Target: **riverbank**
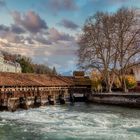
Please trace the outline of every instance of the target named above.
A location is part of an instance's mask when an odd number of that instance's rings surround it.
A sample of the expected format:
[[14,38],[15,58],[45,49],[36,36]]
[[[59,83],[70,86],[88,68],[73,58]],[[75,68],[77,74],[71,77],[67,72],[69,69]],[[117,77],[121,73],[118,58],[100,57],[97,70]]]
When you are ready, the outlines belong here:
[[92,94],[88,97],[88,101],[93,103],[106,104],[117,105],[131,107],[139,107],[140,109],[140,93],[99,93],[97,94]]

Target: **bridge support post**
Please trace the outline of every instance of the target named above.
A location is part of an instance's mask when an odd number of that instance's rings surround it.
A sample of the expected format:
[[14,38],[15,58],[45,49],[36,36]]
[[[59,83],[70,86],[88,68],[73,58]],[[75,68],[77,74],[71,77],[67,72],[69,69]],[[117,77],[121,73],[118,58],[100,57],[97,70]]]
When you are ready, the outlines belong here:
[[54,105],[55,104],[53,92],[54,91],[50,90],[50,93],[48,97],[48,101],[50,105]]

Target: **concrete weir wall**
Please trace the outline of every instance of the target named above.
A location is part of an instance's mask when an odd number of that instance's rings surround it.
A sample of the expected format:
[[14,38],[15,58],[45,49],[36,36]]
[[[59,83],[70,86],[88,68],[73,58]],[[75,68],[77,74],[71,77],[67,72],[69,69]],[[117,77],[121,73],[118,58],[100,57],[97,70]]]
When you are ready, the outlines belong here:
[[93,94],[88,97],[88,101],[94,103],[107,104],[118,105],[132,107],[140,107],[140,94],[132,93],[111,93],[109,94],[105,93],[100,93],[102,94]]

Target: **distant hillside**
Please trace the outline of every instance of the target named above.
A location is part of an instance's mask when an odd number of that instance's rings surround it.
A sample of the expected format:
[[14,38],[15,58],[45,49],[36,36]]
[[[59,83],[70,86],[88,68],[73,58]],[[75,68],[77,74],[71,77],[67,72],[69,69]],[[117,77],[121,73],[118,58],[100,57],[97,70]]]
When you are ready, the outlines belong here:
[[56,75],[57,73],[55,67],[52,69],[47,66],[46,65],[33,63],[31,58],[30,57],[20,56],[22,55],[11,54],[7,52],[2,52],[4,56],[5,60],[12,61],[12,62],[16,62],[20,63],[20,64],[22,68],[22,73],[29,73],[44,74],[52,74]]

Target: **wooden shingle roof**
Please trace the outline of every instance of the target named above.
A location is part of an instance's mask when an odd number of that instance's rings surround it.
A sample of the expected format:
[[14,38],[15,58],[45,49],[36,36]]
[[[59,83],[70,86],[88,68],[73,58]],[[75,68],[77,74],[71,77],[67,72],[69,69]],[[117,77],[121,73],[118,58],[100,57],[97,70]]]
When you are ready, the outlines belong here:
[[0,72],[0,86],[70,86],[68,85],[73,84],[67,80],[69,79],[65,80],[62,78],[58,76],[51,75],[41,74],[31,74],[15,73],[8,73]]

